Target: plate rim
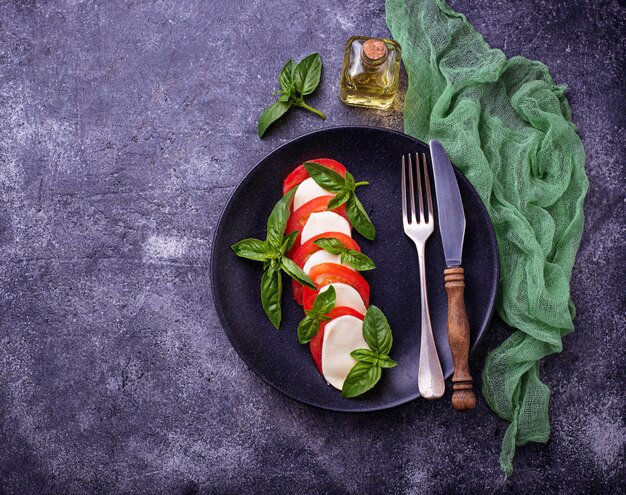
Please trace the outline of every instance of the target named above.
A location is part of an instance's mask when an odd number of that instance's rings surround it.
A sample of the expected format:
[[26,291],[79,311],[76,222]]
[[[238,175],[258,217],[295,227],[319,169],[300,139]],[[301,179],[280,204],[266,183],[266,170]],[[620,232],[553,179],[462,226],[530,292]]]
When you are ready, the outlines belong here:
[[[209,259],[210,287],[214,306],[220,325],[229,342],[246,367],[265,383],[294,401],[308,405],[320,410],[342,413],[361,413],[374,412],[392,409],[409,403],[421,397],[419,391],[413,396],[378,406],[368,406],[359,408],[345,409],[320,404],[295,395],[272,382],[249,363],[247,358],[239,352],[238,348],[231,337],[231,331],[226,322],[221,301],[217,298],[215,261],[216,243],[218,236],[222,229],[225,216],[237,191],[249,180],[251,176],[269,156],[283,148],[315,135],[338,130],[358,130],[381,131],[410,139],[428,148],[426,143],[403,132],[382,127],[362,125],[340,125],[327,127],[302,134],[284,143],[268,152],[249,170],[245,174],[232,190],[220,214],[212,237],[211,252]],[[479,199],[480,206],[488,220],[488,236],[495,253],[495,269],[493,279],[495,279],[495,289],[487,310],[487,315],[484,326],[480,329],[475,342],[470,349],[471,355],[481,342],[492,320],[495,309],[498,293],[498,285],[500,269],[499,251],[494,227],[484,202],[470,181],[456,166],[452,164]],[[450,375],[444,378],[447,382]]]

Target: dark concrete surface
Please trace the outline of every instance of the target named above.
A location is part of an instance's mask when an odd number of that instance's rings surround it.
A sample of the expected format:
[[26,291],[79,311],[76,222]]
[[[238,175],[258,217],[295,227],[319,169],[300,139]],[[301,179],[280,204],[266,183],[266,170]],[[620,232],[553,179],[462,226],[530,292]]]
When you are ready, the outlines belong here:
[[[564,352],[542,363],[542,376],[552,390],[550,443],[519,448],[513,476],[505,482],[497,466],[500,444],[506,425],[480,401],[476,410],[462,417],[452,412],[447,401],[418,401],[388,412],[364,415],[342,415],[316,410],[285,398],[248,371],[231,347],[217,321],[210,293],[208,263],[216,220],[234,186],[258,159],[279,145],[307,131],[338,124],[367,124],[402,129],[401,106],[386,114],[344,108],[336,97],[343,42],[352,34],[386,35],[383,0],[342,2],[236,1],[2,1],[0,8],[0,492],[5,494],[90,493],[620,493],[625,486],[624,217],[625,100],[624,69],[626,10],[622,1],[453,0],[494,46],[546,62],[557,81],[568,85],[570,102],[587,151],[590,183],[585,233],[572,282],[577,331],[565,339]],[[325,64],[323,83],[310,101],[328,114],[326,123],[305,112],[295,111],[261,141],[256,136],[256,118],[271,99],[278,71],[289,57],[300,57],[320,50]],[[476,376],[486,353],[510,333],[497,319],[473,361]]]

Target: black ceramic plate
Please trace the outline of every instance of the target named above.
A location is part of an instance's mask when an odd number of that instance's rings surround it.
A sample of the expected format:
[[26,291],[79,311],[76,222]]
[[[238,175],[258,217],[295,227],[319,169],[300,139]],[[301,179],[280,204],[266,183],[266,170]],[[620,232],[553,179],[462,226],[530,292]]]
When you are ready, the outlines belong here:
[[[420,340],[420,304],[416,250],[413,243],[403,232],[401,217],[400,186],[400,162],[402,154],[428,150],[426,145],[404,134],[383,129],[364,127],[337,127],[326,129],[300,137],[282,146],[261,160],[244,178],[231,197],[222,215],[215,235],[211,265],[213,294],[218,315],[228,338],[245,363],[261,378],[288,396],[314,406],[336,411],[357,412],[386,409],[419,398],[417,382]],[[357,180],[369,180],[370,186],[359,188],[359,195],[377,229],[376,241],[368,241],[353,233],[363,251],[374,260],[378,269],[364,273],[371,286],[371,303],[380,307],[388,318],[394,335],[394,342],[391,355],[399,366],[383,371],[383,377],[374,389],[357,399],[343,399],[340,392],[327,385],[314,364],[307,345],[299,345],[295,329],[303,316],[302,308],[292,300],[290,280],[284,274],[283,319],[280,331],[274,328],[264,314],[260,300],[261,264],[237,258],[229,246],[246,237],[265,238],[265,224],[273,206],[280,199],[282,181],[295,166],[307,160],[322,157],[336,159],[345,165]],[[487,213],[478,195],[464,176],[456,171],[467,220],[463,262],[466,273],[466,305],[471,331],[471,347],[475,347],[485,331],[494,307],[498,275],[498,257],[494,232]],[[452,375],[453,366],[446,335],[447,303],[443,280],[444,260],[440,235],[437,226],[427,245],[427,268],[431,318],[445,377]]]

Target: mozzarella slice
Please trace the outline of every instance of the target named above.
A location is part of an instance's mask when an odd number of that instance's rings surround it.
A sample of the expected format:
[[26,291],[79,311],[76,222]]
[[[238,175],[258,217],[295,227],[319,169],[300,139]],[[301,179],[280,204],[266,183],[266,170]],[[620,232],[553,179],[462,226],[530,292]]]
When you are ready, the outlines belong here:
[[322,373],[327,382],[334,387],[341,390],[348,374],[356,362],[349,354],[356,349],[369,349],[369,347],[364,339],[362,328],[363,322],[359,319],[353,316],[345,315],[332,320],[326,324],[323,341],[322,352]]
[[324,189],[316,183],[313,178],[308,178],[299,184],[294,196],[294,211],[306,203],[318,197],[330,195],[334,196],[335,194]]
[[335,282],[321,288],[319,292],[325,292],[331,286],[335,287],[336,295],[336,300],[335,307],[345,306],[349,307],[362,314],[366,314],[366,308],[363,300],[358,291],[351,286],[343,283]]
[[303,244],[316,235],[327,232],[339,232],[351,237],[351,227],[348,221],[337,213],[330,211],[325,211],[321,212],[317,212],[310,215],[301,232],[301,243]]
[[312,254],[304,265],[302,270],[308,275],[310,271],[314,266],[325,263],[329,263],[340,264],[354,270],[350,265],[346,263],[342,263],[340,259],[340,255],[332,254],[322,249]]

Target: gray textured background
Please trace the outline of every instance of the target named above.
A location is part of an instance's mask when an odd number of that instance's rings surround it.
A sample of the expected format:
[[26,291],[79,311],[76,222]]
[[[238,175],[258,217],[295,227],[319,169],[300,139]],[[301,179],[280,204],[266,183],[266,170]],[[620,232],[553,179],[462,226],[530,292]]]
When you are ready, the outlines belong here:
[[[624,66],[626,10],[618,1],[453,1],[493,46],[547,62],[556,80],[570,86],[569,97],[587,152],[590,183],[585,233],[572,283],[577,332],[565,339],[565,351],[544,361],[541,374],[552,389],[552,438],[547,445],[531,445],[518,451],[514,476],[505,483],[498,468],[499,446],[506,427],[481,401],[475,411],[461,417],[452,412],[447,401],[413,403],[388,412],[365,415],[342,415],[319,411],[291,401],[263,384],[237,357],[216,320],[208,282],[208,261],[216,220],[234,186],[262,155],[302,133],[334,124],[370,124],[402,129],[401,106],[386,114],[344,108],[336,97],[342,45],[351,34],[386,35],[383,0],[299,3],[285,0],[225,1],[41,2],[4,0],[0,10],[0,493],[183,493],[302,492],[451,493],[476,492],[615,493],[624,487],[624,363]],[[261,141],[256,136],[256,118],[270,101],[279,67],[291,56],[298,57],[320,50],[326,65],[322,84],[310,101],[328,114],[326,123],[305,112],[294,112]],[[486,353],[509,334],[497,319],[475,358],[475,376]]]

